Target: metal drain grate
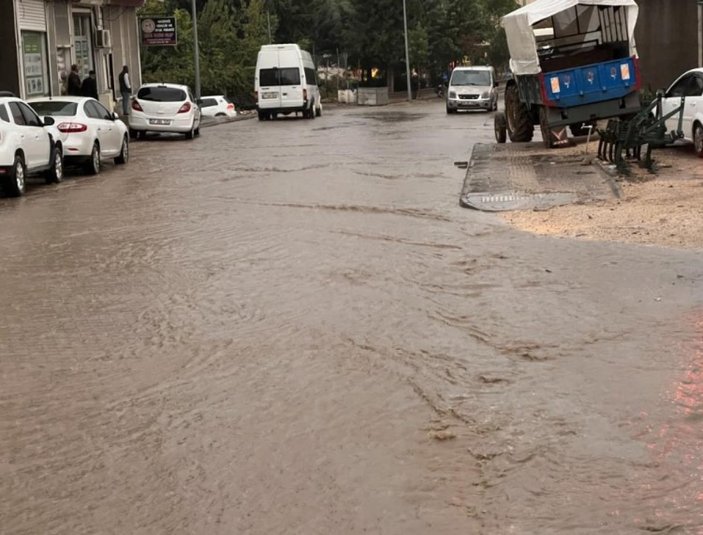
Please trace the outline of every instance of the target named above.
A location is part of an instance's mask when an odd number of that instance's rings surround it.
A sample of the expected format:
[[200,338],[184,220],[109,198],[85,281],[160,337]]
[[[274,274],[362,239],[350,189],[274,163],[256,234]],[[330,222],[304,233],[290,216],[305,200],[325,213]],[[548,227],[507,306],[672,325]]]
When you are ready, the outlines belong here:
[[494,212],[520,210],[524,210],[547,209],[551,207],[574,203],[579,199],[576,193],[563,192],[545,193],[531,193],[511,192],[499,192],[467,193],[461,197],[461,205],[468,208],[489,212]]

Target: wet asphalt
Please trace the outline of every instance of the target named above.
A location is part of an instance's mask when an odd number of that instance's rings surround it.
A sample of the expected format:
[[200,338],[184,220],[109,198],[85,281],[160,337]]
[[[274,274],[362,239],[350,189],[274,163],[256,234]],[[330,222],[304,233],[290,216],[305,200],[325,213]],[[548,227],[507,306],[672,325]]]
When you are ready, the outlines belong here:
[[378,108],[330,107],[316,120],[241,121],[204,129],[199,139],[153,138],[134,143],[127,167],[107,166],[98,177],[75,176],[56,186],[31,184],[26,198],[0,200],[0,533],[406,534],[699,533],[703,530],[703,263],[700,252],[532,236],[509,228],[494,215],[462,209],[458,201],[466,171],[453,163],[468,160],[473,144],[492,142],[491,114],[446,115],[440,99]]

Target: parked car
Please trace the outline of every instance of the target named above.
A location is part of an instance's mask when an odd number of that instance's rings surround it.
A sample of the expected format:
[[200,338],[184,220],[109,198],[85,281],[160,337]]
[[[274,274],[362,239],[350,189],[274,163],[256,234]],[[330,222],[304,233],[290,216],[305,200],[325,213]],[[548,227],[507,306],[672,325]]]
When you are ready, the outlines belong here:
[[497,81],[493,67],[487,66],[472,66],[470,67],[458,67],[453,70],[447,91],[446,111],[449,115],[463,109],[482,109],[486,111],[497,111],[498,101]]
[[160,132],[183,133],[187,139],[192,139],[200,134],[201,111],[189,87],[184,85],[166,83],[158,84],[152,83],[142,85],[132,100],[129,121],[130,132],[136,137],[144,136],[148,132]]
[[[684,136],[684,141],[694,144],[696,154],[703,159],[703,68],[698,68],[689,71],[680,76],[670,87],[666,92],[662,102],[662,109],[664,116],[680,106],[682,97],[686,97],[684,107],[682,129]],[[666,121],[668,131],[678,130],[679,114],[675,115]]]
[[54,119],[50,117],[42,120],[25,101],[15,97],[3,96],[0,100],[0,184],[5,192],[14,196],[22,196],[25,191],[25,180],[28,175],[43,174],[47,183],[57,183],[63,180],[63,148],[60,140],[56,139],[57,132],[53,127]]
[[200,104],[201,112],[203,116],[214,117],[235,117],[237,114],[234,103],[228,98],[222,95],[216,95],[214,96],[202,96]]
[[45,97],[28,100],[29,104],[37,114],[45,118],[50,117],[54,119],[63,148],[66,163],[81,163],[89,174],[99,174],[103,158],[113,158],[116,164],[126,164],[129,158],[129,140],[128,129],[115,113],[111,112],[95,99],[88,97],[60,96],[62,97]]

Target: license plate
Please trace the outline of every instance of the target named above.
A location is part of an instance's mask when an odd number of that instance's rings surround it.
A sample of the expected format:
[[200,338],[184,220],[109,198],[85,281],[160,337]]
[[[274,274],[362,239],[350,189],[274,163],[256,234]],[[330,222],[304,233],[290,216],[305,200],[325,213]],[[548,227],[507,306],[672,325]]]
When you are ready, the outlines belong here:
[[274,92],[263,92],[262,94],[262,98],[267,99],[273,99],[278,97],[278,93]]
[[152,125],[166,125],[166,126],[171,124],[171,120],[159,119],[150,119],[149,122]]

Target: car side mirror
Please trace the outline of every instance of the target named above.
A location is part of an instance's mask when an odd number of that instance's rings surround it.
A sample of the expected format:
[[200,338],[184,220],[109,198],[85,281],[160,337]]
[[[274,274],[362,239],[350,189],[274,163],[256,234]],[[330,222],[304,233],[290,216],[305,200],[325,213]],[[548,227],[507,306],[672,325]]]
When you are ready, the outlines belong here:
[[119,120],[120,118],[119,114],[115,112],[114,111],[111,115],[113,120]]
[[53,117],[48,116],[43,118],[43,125],[46,126],[53,126],[55,123],[55,121]]

